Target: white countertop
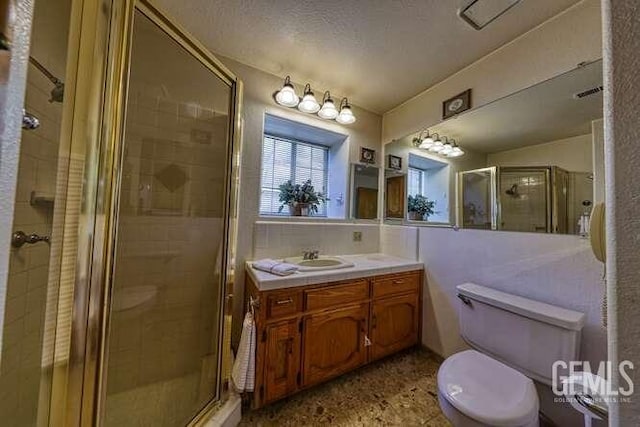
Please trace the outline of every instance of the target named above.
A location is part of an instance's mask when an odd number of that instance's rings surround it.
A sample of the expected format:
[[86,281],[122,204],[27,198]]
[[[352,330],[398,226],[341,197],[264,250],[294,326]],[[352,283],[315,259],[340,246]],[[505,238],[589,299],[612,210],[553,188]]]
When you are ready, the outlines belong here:
[[279,276],[252,268],[252,262],[246,262],[246,270],[261,291],[317,284],[372,276],[410,271],[424,268],[424,264],[417,261],[379,253],[372,254],[352,255],[337,255],[341,258],[354,264],[354,266],[332,270],[297,272],[288,276]]

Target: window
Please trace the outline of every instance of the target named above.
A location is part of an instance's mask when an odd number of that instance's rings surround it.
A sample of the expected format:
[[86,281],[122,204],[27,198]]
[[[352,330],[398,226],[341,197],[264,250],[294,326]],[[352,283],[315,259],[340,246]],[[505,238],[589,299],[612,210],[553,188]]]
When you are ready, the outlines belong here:
[[450,182],[450,168],[448,164],[439,160],[410,153],[409,155],[407,179],[407,194],[412,196],[421,195],[425,197],[430,201],[435,202],[434,208],[435,213],[429,216],[428,221],[432,222],[451,223],[449,212],[450,202],[449,198]]
[[[278,211],[281,204],[279,200],[279,185],[289,180],[296,184],[301,184],[310,178],[316,190],[325,194],[327,193],[327,169],[329,148],[296,140],[286,139],[269,135],[265,135],[263,140],[261,190],[259,214],[264,215],[288,215],[288,210]],[[326,204],[322,203],[318,208],[317,216],[327,216]]]
[[409,167],[408,170],[408,195],[423,195],[423,186],[425,178],[425,171],[415,168]]

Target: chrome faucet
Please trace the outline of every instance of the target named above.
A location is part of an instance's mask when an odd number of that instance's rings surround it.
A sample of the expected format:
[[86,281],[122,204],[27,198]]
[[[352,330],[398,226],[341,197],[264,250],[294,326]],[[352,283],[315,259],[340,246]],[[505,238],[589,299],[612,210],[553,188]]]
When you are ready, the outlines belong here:
[[318,259],[319,255],[319,251],[317,250],[313,250],[311,251],[304,251],[303,254],[303,260],[311,260]]

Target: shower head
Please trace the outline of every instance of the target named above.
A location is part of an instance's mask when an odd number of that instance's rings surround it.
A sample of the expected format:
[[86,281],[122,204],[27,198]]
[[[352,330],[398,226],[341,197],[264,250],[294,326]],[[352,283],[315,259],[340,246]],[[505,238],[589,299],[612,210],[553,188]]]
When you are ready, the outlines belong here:
[[518,185],[517,184],[513,184],[510,188],[505,191],[506,194],[513,197],[519,197],[518,189]]
[[57,102],[62,103],[64,99],[64,83],[60,81],[56,82],[54,87],[51,91],[51,97],[48,102]]

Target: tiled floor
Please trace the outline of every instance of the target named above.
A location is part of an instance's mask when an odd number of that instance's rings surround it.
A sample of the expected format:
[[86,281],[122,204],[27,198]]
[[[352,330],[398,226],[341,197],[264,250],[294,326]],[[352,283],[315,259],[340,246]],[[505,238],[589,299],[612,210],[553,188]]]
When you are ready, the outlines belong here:
[[425,350],[414,350],[399,354],[365,367],[324,384],[312,388],[256,411],[243,411],[243,416],[240,426],[402,426],[450,426],[438,407],[436,388],[436,374],[440,361],[439,357]]

